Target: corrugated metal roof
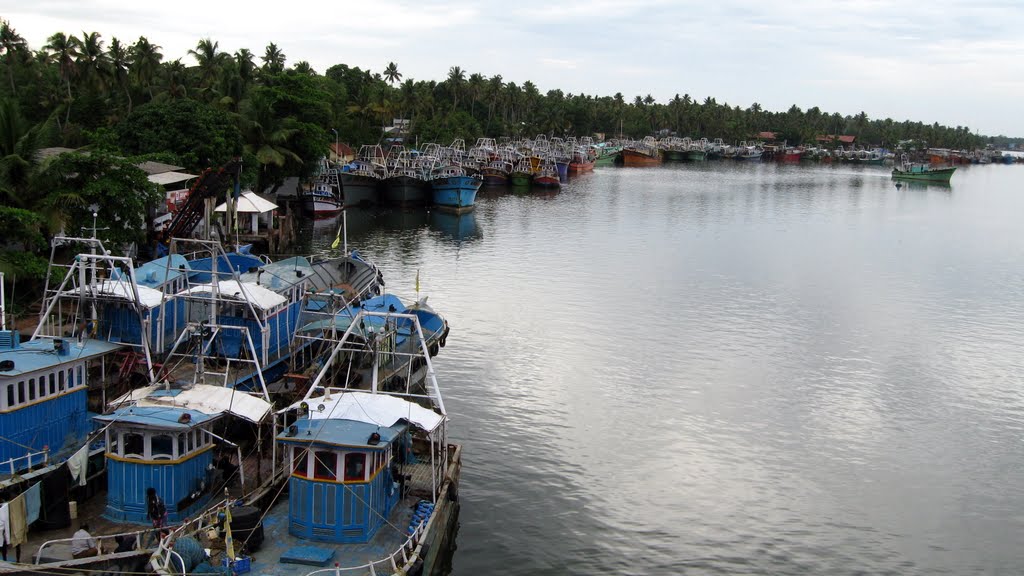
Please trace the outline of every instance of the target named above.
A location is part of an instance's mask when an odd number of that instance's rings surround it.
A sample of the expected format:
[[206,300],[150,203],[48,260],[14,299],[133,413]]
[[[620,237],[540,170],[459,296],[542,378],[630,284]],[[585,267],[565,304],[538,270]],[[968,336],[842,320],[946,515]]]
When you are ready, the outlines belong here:
[[[225,280],[218,283],[217,288],[221,298],[236,300],[242,302],[249,301],[257,308],[264,310],[269,310],[288,301],[285,297],[273,291],[251,282],[238,282],[234,280]],[[182,293],[186,294],[212,294],[212,284],[203,284],[190,288]]]
[[432,431],[438,427],[445,417],[415,403],[395,396],[362,392],[333,393],[329,398],[325,396],[296,402],[285,410],[296,410],[304,401],[308,405],[310,418],[315,420],[324,419],[357,421],[384,427],[389,427],[401,420],[406,420],[427,431]]
[[198,177],[197,175],[174,171],[149,174],[148,179],[151,183],[165,186],[171,184],[184,181]]
[[[129,301],[135,301],[131,287],[127,280],[106,280],[99,284],[81,288],[79,292],[84,294],[95,293],[104,296],[111,296]],[[164,297],[161,291],[140,284],[138,287],[139,303],[146,308],[152,308],[158,306]]]
[[270,412],[272,405],[263,399],[237,389],[201,384],[197,384],[188,389],[176,389],[173,394],[165,393],[165,385],[152,385],[134,390],[110,402],[109,406],[117,406],[132,402],[139,407],[185,407],[211,416],[227,412],[252,422],[259,422]]
[[179,171],[184,169],[183,167],[152,161],[146,161],[137,165],[137,167],[145,172],[149,175],[159,174],[169,172]]

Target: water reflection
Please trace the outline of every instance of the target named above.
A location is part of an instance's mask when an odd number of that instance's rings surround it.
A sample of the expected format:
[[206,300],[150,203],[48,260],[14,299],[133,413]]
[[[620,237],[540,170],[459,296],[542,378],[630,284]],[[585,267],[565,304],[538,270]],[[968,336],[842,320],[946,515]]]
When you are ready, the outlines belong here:
[[951,192],[953,188],[949,182],[931,182],[921,181],[906,180],[902,181],[894,181],[894,187],[899,190],[912,191],[930,191],[928,190]]
[[482,231],[477,222],[476,211],[462,214],[454,214],[436,210],[429,213],[429,225],[431,230],[440,233],[441,237],[458,244],[477,240],[482,237]]

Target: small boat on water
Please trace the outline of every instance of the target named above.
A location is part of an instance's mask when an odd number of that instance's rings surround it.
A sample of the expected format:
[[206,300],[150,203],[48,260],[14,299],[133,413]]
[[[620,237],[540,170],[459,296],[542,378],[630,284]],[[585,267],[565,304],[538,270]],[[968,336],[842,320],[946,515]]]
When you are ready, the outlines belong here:
[[568,167],[569,173],[580,173],[593,170],[595,158],[592,147],[588,146],[580,146],[574,151],[572,159]]
[[330,166],[325,158],[321,160],[319,169],[310,186],[300,193],[303,209],[317,218],[324,218],[338,214],[344,208],[344,202],[341,193],[341,188],[337,169]]
[[553,161],[547,160],[542,163],[538,171],[533,177],[533,184],[538,187],[555,189],[559,188],[561,183],[559,177],[557,169]]
[[908,156],[904,154],[899,165],[895,166],[892,172],[892,179],[933,181],[938,182],[949,182],[957,167],[934,167],[928,164],[910,162]]
[[440,209],[461,212],[473,209],[477,193],[483,182],[483,178],[478,174],[468,175],[461,165],[451,164],[434,170],[431,182],[433,204]]
[[483,167],[481,171],[484,184],[490,186],[503,186],[508,184],[509,179],[512,169],[512,165],[509,161],[499,158],[492,160]]
[[656,141],[653,137],[648,136],[639,142],[635,142],[622,148],[621,154],[624,166],[630,167],[651,166],[659,165],[663,162]]

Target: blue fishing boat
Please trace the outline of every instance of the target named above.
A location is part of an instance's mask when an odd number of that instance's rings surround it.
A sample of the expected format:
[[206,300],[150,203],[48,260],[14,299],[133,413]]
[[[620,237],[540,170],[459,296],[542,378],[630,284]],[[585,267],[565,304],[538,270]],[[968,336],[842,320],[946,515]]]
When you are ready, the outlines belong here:
[[[448,419],[424,340],[419,337],[415,358],[412,354],[397,364],[409,371],[403,389],[385,393],[377,372],[397,354],[384,336],[369,344],[351,339],[359,325],[397,326],[400,320],[413,323],[417,335],[423,331],[416,315],[361,310],[330,350],[307,393],[277,413],[281,426],[275,436],[275,472],[270,476],[281,483],[264,490],[255,490],[240,500],[261,510],[256,525],[247,525],[248,533],[261,535],[254,547],[251,535],[243,539],[235,534],[236,511],[247,507],[227,506],[204,514],[163,540],[150,565],[158,575],[194,571],[196,564],[229,565],[272,576],[296,576],[320,569],[335,574],[432,574],[441,571],[454,542],[459,508],[457,491],[461,470],[461,447],[447,440]],[[359,369],[350,360],[354,354],[372,354],[371,364]],[[210,559],[201,552],[204,548],[212,550]],[[288,497],[279,497],[285,487]]]
[[479,174],[467,175],[464,169],[458,165],[449,165],[434,171],[431,183],[433,194],[433,202],[439,209],[460,212],[468,211],[473,209],[477,192],[482,185],[483,179]]
[[100,388],[101,366],[114,371],[116,354],[125,348],[116,343],[89,338],[62,339],[43,337],[21,343],[18,332],[11,330],[0,332],[0,435],[4,440],[0,445],[0,474],[21,472],[33,467],[59,463],[83,446],[92,428],[88,414],[90,384]]

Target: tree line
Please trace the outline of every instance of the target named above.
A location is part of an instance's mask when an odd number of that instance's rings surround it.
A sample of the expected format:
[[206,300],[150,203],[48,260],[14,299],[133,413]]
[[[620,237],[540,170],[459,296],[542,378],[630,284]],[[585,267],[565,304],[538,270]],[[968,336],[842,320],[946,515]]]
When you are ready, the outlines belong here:
[[[825,112],[816,107],[772,112],[755,103],[745,108],[706,98],[699,102],[684,94],[661,104],[650,95],[593,95],[552,89],[542,93],[534,83],[505,81],[501,74],[489,77],[452,66],[443,81],[406,79],[393,61],[381,73],[337,63],[320,75],[307,61],[289,63],[282,48],[271,42],[258,54],[244,48],[228,53],[212,38],[201,39],[187,55],[195,64],[165,56],[163,47],[144,36],[129,41],[92,32],[52,34],[44,46],[31,48],[8,21],[0,22],[0,223],[19,244],[0,246],[0,268],[28,275],[43,273],[39,259],[31,261],[31,251],[45,245],[45,238],[73,223],[91,222],[92,205],[103,206],[97,217],[116,241],[141,240],[141,232],[123,224],[141,219],[137,212],[159,201],[159,192],[131,170],[140,159],[155,159],[182,166],[194,172],[242,157],[245,183],[262,191],[292,175],[309,176],[335,138],[354,146],[378,142],[393,117],[410,120],[407,141],[447,143],[458,137],[471,142],[479,136],[593,135],[640,137],[665,130],[683,136],[743,140],[760,131],[773,131],[792,144],[811,143],[820,134],[851,134],[861,142],[893,147],[900,140],[917,140],[939,147],[974,148],[995,141],[962,127]],[[88,151],[88,161],[75,154],[45,159],[36,151],[53,145]],[[75,188],[102,177],[105,187]],[[132,202],[120,197],[140,189]]]

